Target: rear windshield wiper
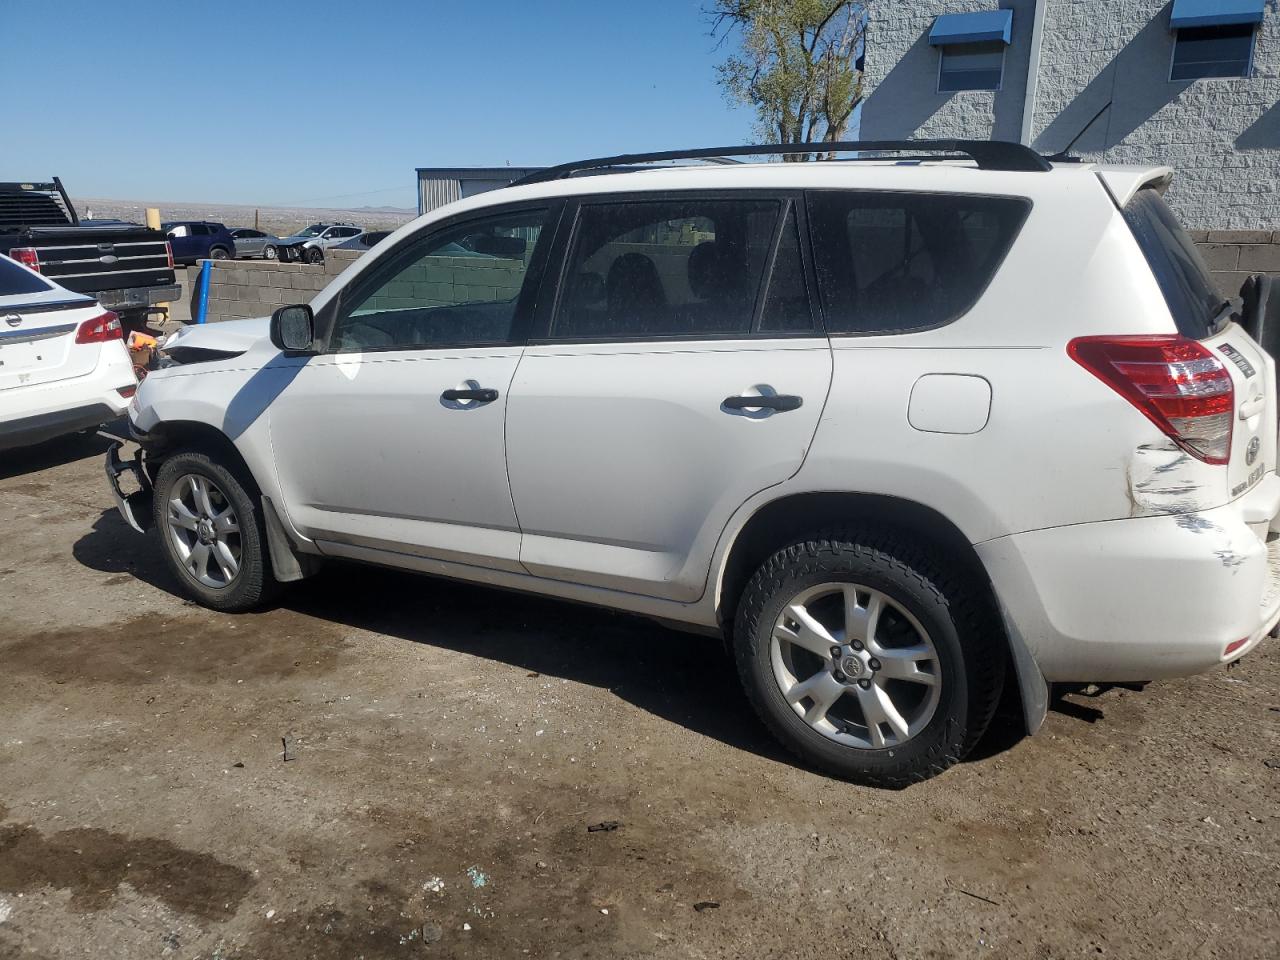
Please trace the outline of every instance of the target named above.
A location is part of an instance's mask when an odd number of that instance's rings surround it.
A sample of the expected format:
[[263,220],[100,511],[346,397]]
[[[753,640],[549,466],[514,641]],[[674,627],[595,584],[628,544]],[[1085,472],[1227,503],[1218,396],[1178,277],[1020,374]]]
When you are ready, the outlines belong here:
[[1243,300],[1239,297],[1224,300],[1210,323],[1209,335],[1215,335],[1223,330],[1235,315],[1241,314],[1243,309]]

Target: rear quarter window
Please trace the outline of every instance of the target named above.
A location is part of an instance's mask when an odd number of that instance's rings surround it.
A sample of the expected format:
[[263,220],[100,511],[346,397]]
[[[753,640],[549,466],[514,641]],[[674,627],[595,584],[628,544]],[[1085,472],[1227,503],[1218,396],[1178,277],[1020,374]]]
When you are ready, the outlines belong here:
[[1159,286],[1179,332],[1189,338],[1199,340],[1212,335],[1214,321],[1224,301],[1195,245],[1158,192],[1152,187],[1138,191],[1124,209],[1123,215]]
[[1024,222],[1032,204],[1024,198],[866,191],[811,191],[807,200],[816,271],[828,332],[835,334],[889,334],[940,326],[955,320],[970,309],[993,278]]

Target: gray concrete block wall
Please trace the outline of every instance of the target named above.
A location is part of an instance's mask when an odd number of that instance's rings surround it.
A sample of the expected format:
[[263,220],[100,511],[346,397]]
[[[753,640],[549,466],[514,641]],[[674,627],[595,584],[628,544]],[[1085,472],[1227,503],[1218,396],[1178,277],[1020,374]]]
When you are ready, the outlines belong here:
[[[1170,83],[1169,72],[1175,38],[1169,27],[1170,0],[1038,0],[1046,6],[1031,144],[1043,153],[1058,152],[1080,134],[1072,153],[1108,162],[1171,165],[1177,173],[1167,198],[1185,224],[1197,229],[1276,229],[1280,218],[1280,0],[1267,0],[1267,12],[1256,36],[1251,77]],[[1019,140],[1035,0],[899,0],[871,6],[861,133],[864,139],[943,137]],[[937,93],[938,52],[928,45],[927,35],[937,15],[1001,8],[1013,9],[1013,39],[1006,56],[1002,90]]]
[[[1280,283],[1280,231],[1238,230],[1192,231],[1192,235],[1223,297],[1236,297],[1246,277],[1259,273],[1272,274]],[[1280,312],[1280,296],[1276,296],[1272,305],[1274,312]]]
[[[233,319],[267,316],[280,306],[295,303],[309,303],[317,293],[363,254],[359,251],[329,250],[323,264],[283,263],[272,261],[210,261],[212,272],[207,304],[206,322],[218,322]],[[191,316],[196,317],[201,265],[197,264],[187,270],[187,285],[191,293]]]

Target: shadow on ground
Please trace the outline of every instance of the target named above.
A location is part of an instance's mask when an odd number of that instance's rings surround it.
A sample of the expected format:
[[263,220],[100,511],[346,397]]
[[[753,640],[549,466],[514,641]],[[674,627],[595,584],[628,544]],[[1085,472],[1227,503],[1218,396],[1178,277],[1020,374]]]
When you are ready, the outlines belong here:
[[0,480],[8,479],[49,469],[89,457],[104,455],[110,442],[93,432],[72,434],[52,439],[35,445],[4,451],[0,456]]
[[[763,728],[741,692],[734,664],[719,639],[678,632],[643,618],[584,605],[362,565],[331,562],[315,577],[287,588],[279,607],[330,622],[504,663],[531,672],[597,686],[650,713],[731,746],[774,760],[797,765]],[[74,556],[84,566],[104,572],[125,573],[175,596],[179,595],[153,537],[139,537],[113,511],[105,512],[74,546]],[[1006,697],[993,725],[969,759],[980,762],[1014,747],[1023,737],[1017,697]]]

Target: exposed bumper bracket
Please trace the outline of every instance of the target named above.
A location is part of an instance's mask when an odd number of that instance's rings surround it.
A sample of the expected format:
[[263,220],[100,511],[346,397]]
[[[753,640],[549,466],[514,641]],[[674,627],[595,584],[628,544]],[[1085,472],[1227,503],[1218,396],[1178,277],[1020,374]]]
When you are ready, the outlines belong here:
[[[145,533],[152,523],[152,505],[153,493],[150,482],[140,461],[141,451],[128,460],[122,460],[119,453],[124,441],[110,434],[100,433],[113,442],[106,452],[105,471],[111,490],[121,516],[128,525],[139,533]],[[128,474],[139,489],[125,494],[120,478]]]

